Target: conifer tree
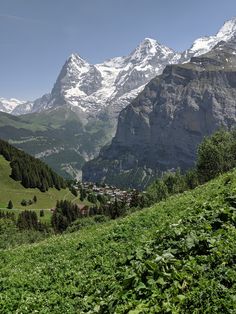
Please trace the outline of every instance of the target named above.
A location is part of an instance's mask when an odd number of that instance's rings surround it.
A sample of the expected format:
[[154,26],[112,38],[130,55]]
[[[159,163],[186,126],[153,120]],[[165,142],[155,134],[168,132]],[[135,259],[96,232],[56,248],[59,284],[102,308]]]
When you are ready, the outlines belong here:
[[10,200],[9,200],[7,208],[10,209],[14,208],[13,207],[13,202]]

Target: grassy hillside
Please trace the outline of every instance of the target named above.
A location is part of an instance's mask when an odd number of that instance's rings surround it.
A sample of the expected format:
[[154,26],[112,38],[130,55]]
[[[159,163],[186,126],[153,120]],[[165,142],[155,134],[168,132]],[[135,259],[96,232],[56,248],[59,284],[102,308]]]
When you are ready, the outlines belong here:
[[37,244],[23,246],[10,250],[0,251],[1,258],[0,283],[1,288],[0,313],[128,313],[132,314],[145,313],[236,313],[236,245],[236,170],[192,191],[171,197],[166,201],[122,219],[83,229],[79,232],[60,236],[56,236]]
[[[11,177],[10,179],[11,170],[9,162],[5,160],[3,156],[0,156],[0,208],[6,208],[9,200],[12,200],[14,208],[23,209],[46,209],[50,208],[55,207],[56,200],[61,199],[65,199],[72,200],[75,198],[68,189],[61,189],[60,191],[54,188],[50,188],[47,192],[42,192],[37,189],[27,189],[23,187],[19,181],[14,181]],[[33,199],[34,195],[38,198],[36,203],[26,207],[20,204],[23,199],[28,200]]]

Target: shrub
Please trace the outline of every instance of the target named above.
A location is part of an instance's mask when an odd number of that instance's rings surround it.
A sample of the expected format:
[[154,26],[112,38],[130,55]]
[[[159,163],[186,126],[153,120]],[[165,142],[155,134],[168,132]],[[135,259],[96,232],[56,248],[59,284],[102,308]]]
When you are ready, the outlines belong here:
[[197,162],[196,167],[199,178],[202,183],[206,182],[220,174],[225,172],[231,169],[236,166],[236,157],[235,153],[236,143],[236,132],[234,131],[230,132],[221,130],[214,134],[210,137],[204,139],[204,140],[199,146],[197,156]]
[[22,207],[23,206],[27,206],[27,202],[24,198],[21,202]]

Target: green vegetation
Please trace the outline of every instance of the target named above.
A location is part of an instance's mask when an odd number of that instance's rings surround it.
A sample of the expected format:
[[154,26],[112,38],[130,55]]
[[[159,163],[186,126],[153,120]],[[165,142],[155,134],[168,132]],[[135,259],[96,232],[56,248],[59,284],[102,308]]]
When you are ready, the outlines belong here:
[[52,224],[53,229],[57,232],[62,232],[67,229],[68,226],[74,221],[78,218],[80,217],[80,211],[78,206],[68,201],[58,201],[56,205],[56,209],[53,213],[51,222]]
[[69,108],[63,106],[53,110],[49,110],[45,112],[30,114],[16,117],[5,113],[0,113],[0,130],[1,138],[8,141],[15,146],[34,156],[37,155],[53,169],[59,174],[66,178],[72,178],[76,176],[85,162],[84,155],[92,156],[98,153],[101,147],[111,140],[115,124],[105,117],[101,119],[98,123],[92,119],[88,122],[83,120],[80,113],[76,113]]
[[187,190],[192,189],[199,185],[204,183],[216,177],[217,175],[222,174],[236,167],[236,131],[226,131],[222,129],[218,131],[211,136],[205,138],[198,148],[196,167],[188,171],[184,174],[181,174],[179,169],[175,172],[165,172],[162,177],[155,180],[148,188],[145,197],[145,204],[149,205],[162,200],[166,199],[166,197],[177,193],[181,193]]
[[[198,185],[234,167],[236,163],[235,147],[236,137],[234,132],[219,131],[209,139],[205,139],[199,148],[196,168],[183,175],[179,171],[165,174],[151,185],[147,192],[140,196],[139,192],[133,192],[130,202],[130,210],[120,201],[111,202],[85,209],[83,213],[70,201],[58,201],[51,220],[55,232],[67,232],[61,235],[52,236],[52,231],[38,220],[44,218],[44,211],[35,212],[21,211],[16,219],[12,214],[16,210],[10,209],[0,215],[0,257],[2,262],[0,272],[0,313],[109,313],[149,314],[162,313],[190,314],[213,313],[235,313],[236,305],[236,269],[235,265],[236,247],[236,169],[202,185]],[[161,201],[148,209],[139,210],[144,204]],[[34,204],[38,204],[40,198],[34,193],[31,199]],[[133,210],[137,211],[121,219],[119,217]],[[93,194],[89,194],[92,202]],[[72,181],[69,188],[74,186]]]
[[[15,181],[10,177],[11,173],[11,168],[8,161],[2,156],[0,156],[0,208],[6,208],[10,200],[13,202],[14,208],[21,209],[47,209],[54,208],[57,200],[61,199],[74,200],[76,199],[68,189],[63,189],[59,191],[55,188],[51,188],[45,192],[41,192],[40,190],[36,189],[25,188],[21,185],[19,181]],[[26,207],[21,205],[22,199],[29,200],[33,200],[34,196],[36,196],[37,200],[36,204],[33,201],[31,205]]]
[[[37,222],[38,228],[33,228],[27,229],[23,228],[19,229],[22,225],[22,218],[16,220],[16,215],[13,213],[0,211],[0,249],[6,249],[13,248],[20,245],[25,244],[29,244],[40,241],[50,236],[52,234],[47,230],[46,226]],[[20,212],[19,216],[24,212]],[[35,212],[31,212],[31,214],[35,214]],[[17,225],[19,221],[19,226]]]
[[47,229],[47,226],[41,223],[38,219],[37,213],[34,211],[30,211],[24,210],[26,211],[21,211],[18,216],[17,223],[17,227],[21,230],[34,230],[43,231]]
[[50,187],[54,187],[59,190],[66,187],[65,181],[59,176],[43,162],[29,155],[22,151],[17,149],[3,140],[0,140],[0,155],[3,155],[7,161],[10,161],[10,165],[12,169],[11,176],[14,180],[21,182],[24,187],[29,188],[37,188],[43,192],[47,191]]
[[221,130],[214,134],[210,137],[206,137],[199,147],[198,151],[197,164],[196,168],[200,183],[201,182],[205,182],[215,177],[220,174],[228,171],[236,166],[236,130],[229,132]]
[[13,207],[13,204],[11,200],[8,202],[7,208],[10,209],[14,208]]
[[38,244],[21,246],[13,250],[1,251],[1,298],[0,302],[1,313],[12,313],[16,312],[29,313],[37,312],[44,313],[171,313],[234,313],[236,305],[236,273],[235,264],[236,218],[235,214],[236,170],[192,191],[174,196],[150,208],[135,213],[120,220],[110,221],[103,224],[85,227],[74,233],[50,238]]

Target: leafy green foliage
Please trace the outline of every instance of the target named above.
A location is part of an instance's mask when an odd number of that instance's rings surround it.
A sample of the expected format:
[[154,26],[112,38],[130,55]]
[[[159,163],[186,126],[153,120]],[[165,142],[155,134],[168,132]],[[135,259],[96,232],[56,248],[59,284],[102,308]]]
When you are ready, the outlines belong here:
[[[158,202],[165,199],[170,195],[181,193],[188,189],[189,188],[187,184],[187,182],[190,180],[188,176],[182,175],[181,176],[180,170],[175,171],[177,172],[168,172],[164,173],[163,177],[156,180],[148,187],[146,197],[146,203],[148,204],[152,204],[156,202]],[[188,177],[188,181],[187,180]]]
[[[41,241],[51,235],[48,231],[44,229],[44,232],[37,230],[32,229],[30,230],[24,230],[26,229],[19,230],[19,229],[16,224],[14,215],[13,217],[12,215],[14,214],[4,213],[0,212],[0,250],[3,249],[8,249],[13,248],[20,245],[29,243],[29,244]],[[1,309],[0,312],[1,314]]]
[[165,172],[162,177],[156,180],[148,187],[146,197],[146,204],[152,204],[160,201],[164,199],[169,195],[177,194],[196,187],[200,184],[204,183],[216,177],[217,175],[222,174],[232,169],[236,166],[236,131],[226,131],[222,129],[218,131],[210,137],[206,137],[203,142],[199,146],[197,156],[196,167],[188,171],[182,175],[178,169],[176,172]]
[[78,231],[82,229],[83,228],[90,226],[95,225],[98,223],[103,223],[107,221],[108,221],[108,217],[104,215],[93,215],[95,216],[87,217],[80,218],[76,220],[67,228],[66,232],[69,233]]
[[[0,251],[0,256],[3,261],[0,276],[1,295],[0,302],[0,313],[37,313],[131,313],[154,313],[234,313],[236,306],[236,270],[235,266],[236,246],[236,170],[191,191],[184,191],[198,185],[200,178],[204,181],[234,165],[233,145],[226,146],[225,158],[232,156],[228,163],[220,157],[222,144],[221,137],[227,135],[217,135],[218,140],[213,139],[216,156],[209,154],[209,141],[201,151],[201,163],[206,157],[211,166],[204,179],[199,173],[204,174],[200,166],[184,175],[179,172],[165,174],[152,185],[143,197],[146,201],[165,200],[148,209],[133,214],[122,219],[106,221],[106,215],[113,219],[124,215],[128,209],[119,201],[93,208],[93,217],[81,218],[77,206],[65,201],[58,202],[52,220],[56,231],[66,231],[74,233],[53,237],[36,245]],[[16,233],[14,221],[3,216],[0,220],[0,248],[3,238],[10,234],[10,242]],[[27,220],[34,233],[35,215],[27,214]],[[132,201],[135,205],[140,199],[134,192]],[[103,221],[102,226],[96,223]]]
[[97,194],[97,200],[101,205],[102,203],[102,205],[107,203],[109,199],[108,197],[102,194]]
[[90,217],[83,221],[87,226],[83,228],[81,220],[76,220],[73,224],[80,231],[50,238],[36,245],[19,247],[12,250],[0,251],[2,263],[0,272],[1,284],[0,308],[2,313],[22,312],[27,314],[35,312],[48,313],[184,313],[234,313],[236,306],[236,270],[235,266],[236,246],[236,172],[234,171],[193,190],[173,196],[148,209],[143,210],[119,220],[111,220],[101,225],[95,224]]
[[236,131],[229,132],[221,130],[214,134],[210,137],[204,139],[204,140],[199,146],[197,158],[197,171],[201,182],[205,182],[215,177],[219,174],[223,173],[231,169],[236,166]]
[[82,188],[80,188],[80,200],[83,201],[84,201],[87,196],[86,190]]

